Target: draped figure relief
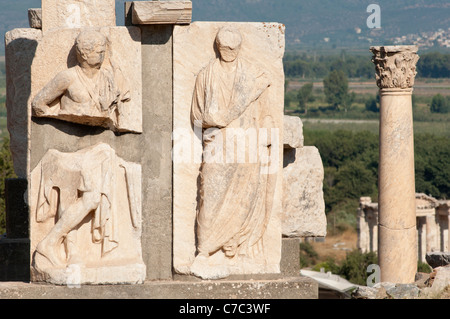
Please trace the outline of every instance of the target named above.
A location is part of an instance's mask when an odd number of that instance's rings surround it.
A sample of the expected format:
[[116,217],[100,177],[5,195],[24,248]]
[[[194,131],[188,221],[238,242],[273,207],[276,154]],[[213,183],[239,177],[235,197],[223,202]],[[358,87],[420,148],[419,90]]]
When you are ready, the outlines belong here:
[[[275,140],[271,133],[275,126],[267,102],[266,94],[271,84],[270,75],[259,66],[239,54],[243,39],[238,29],[231,27],[222,27],[216,36],[216,46],[219,56],[209,63],[197,76],[193,97],[191,119],[194,125],[203,130],[203,156],[200,173],[199,199],[196,224],[197,254],[191,268],[192,274],[202,278],[218,278],[225,277],[232,273],[242,273],[247,271],[264,272],[267,264],[264,236],[272,212],[276,175],[269,171],[271,156],[271,148],[273,143],[276,151]],[[238,146],[245,142],[245,149]]]
[[108,144],[100,143],[73,153],[66,153],[55,150],[48,151],[32,173],[32,193],[34,200],[31,206],[33,235],[32,260],[33,277],[65,284],[66,268],[71,265],[77,265],[86,269],[86,283],[92,278],[102,278],[88,273],[101,271],[108,267],[122,267],[130,264],[139,266],[126,270],[132,272],[137,270],[145,277],[145,266],[142,262],[140,246],[141,222],[141,165],[122,160]]

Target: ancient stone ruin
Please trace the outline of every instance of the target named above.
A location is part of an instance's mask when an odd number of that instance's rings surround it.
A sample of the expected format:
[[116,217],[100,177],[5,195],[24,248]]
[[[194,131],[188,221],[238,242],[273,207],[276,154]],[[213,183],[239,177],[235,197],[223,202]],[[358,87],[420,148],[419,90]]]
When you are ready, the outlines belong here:
[[[83,296],[113,297],[116,290],[123,296],[137,295],[143,298],[207,298],[212,294],[217,298],[246,297],[317,298],[317,283],[299,274],[299,240],[303,237],[325,237],[326,223],[322,186],[324,172],[318,149],[303,144],[302,124],[300,118],[284,116],[284,76],[282,60],[285,47],[285,26],[279,23],[191,22],[192,6],[191,1],[141,1],[125,3],[125,26],[115,26],[115,0],[105,0],[93,2],[42,0],[42,9],[29,9],[30,28],[12,30],[6,34],[7,93],[8,124],[15,170],[20,179],[7,182],[8,198],[8,237],[0,241],[0,249],[9,252],[11,262],[1,265],[4,279],[47,283],[16,290],[28,296],[38,297],[40,289],[46,289],[46,295],[76,297],[76,289],[55,292],[51,287],[89,285]],[[102,291],[102,284],[115,284],[108,292]]]
[[[446,200],[438,200],[425,194],[417,193],[415,198],[416,208],[416,239],[417,245],[416,250],[418,254],[417,257],[419,261],[426,262],[426,253],[443,252],[449,250],[449,241],[448,228],[450,212],[449,207],[449,202]],[[362,197],[360,200],[360,205],[357,212],[357,224],[358,238],[357,247],[363,252],[378,251],[378,235],[379,231],[378,224],[378,203],[372,201],[370,197]]]
[[380,47],[371,47],[376,73],[376,79],[380,94],[379,155],[378,178],[379,204],[379,215],[378,220],[379,230],[378,262],[381,269],[381,281],[407,284],[413,282],[417,268],[416,237],[415,190],[414,159],[414,136],[413,131],[412,96],[414,82],[416,74],[416,64],[419,58],[417,54],[418,46],[382,46]]
[[[14,29],[6,33],[7,111],[14,168],[18,178],[6,182],[7,234],[0,241],[0,280],[13,282],[5,288],[0,287],[0,297],[45,298],[124,298],[128,297],[151,298],[318,298],[318,282],[300,275],[299,244],[302,237],[326,237],[326,221],[323,188],[324,171],[318,148],[304,145],[302,120],[298,117],[284,116],[284,80],[283,63],[286,27],[281,23],[251,22],[192,22],[192,1],[138,1],[125,3],[125,26],[116,26],[115,1],[42,0],[42,8],[29,10],[30,28]],[[448,205],[415,193],[412,108],[411,99],[418,56],[415,46],[371,47],[380,94],[380,137],[379,204],[362,198],[359,214],[361,250],[378,251],[381,280],[401,284],[414,282],[418,259],[431,251],[448,249]]]

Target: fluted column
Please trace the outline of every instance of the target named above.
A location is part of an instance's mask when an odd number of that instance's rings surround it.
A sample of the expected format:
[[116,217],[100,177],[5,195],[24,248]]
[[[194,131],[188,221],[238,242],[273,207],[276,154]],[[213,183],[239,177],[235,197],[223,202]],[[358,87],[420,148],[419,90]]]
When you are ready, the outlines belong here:
[[374,55],[373,61],[376,67],[376,76],[377,84],[380,89],[380,121],[379,134],[380,142],[379,175],[378,179],[379,189],[379,213],[378,224],[379,232],[378,257],[381,274],[381,281],[385,281],[397,283],[410,283],[414,281],[417,265],[418,255],[417,251],[415,195],[414,158],[414,144],[412,108],[412,94],[414,81],[416,73],[416,64],[419,58],[417,54],[417,46],[382,46],[370,48]]

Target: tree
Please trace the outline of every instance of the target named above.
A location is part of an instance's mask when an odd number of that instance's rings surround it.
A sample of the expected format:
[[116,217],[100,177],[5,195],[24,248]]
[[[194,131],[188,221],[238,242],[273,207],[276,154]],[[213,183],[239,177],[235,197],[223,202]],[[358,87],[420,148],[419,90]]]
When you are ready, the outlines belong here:
[[439,199],[450,199],[450,161],[447,160],[450,158],[450,144],[448,141],[448,137],[423,134],[415,136],[414,140],[415,150],[415,171],[416,191],[418,192],[425,193]]
[[418,62],[417,67],[419,76],[427,78],[448,78],[450,75],[450,54],[444,54],[437,52],[424,53],[426,54],[421,55],[421,59]]
[[440,94],[438,94],[433,96],[430,108],[431,112],[436,113],[449,113],[450,111],[450,104],[448,100],[443,96]]
[[298,92],[297,97],[299,104],[300,109],[304,110],[304,113],[306,116],[307,112],[307,103],[311,98],[312,97],[313,83],[306,83],[300,88]]
[[366,168],[364,163],[360,161],[348,161],[342,166],[338,170],[335,176],[335,184],[331,190],[332,199],[334,199],[337,203],[345,201],[347,199],[352,199],[357,200],[362,196],[370,196],[376,192],[377,178],[372,171]]
[[300,264],[301,268],[309,267],[311,265],[315,264],[319,256],[317,252],[315,251],[313,246],[308,242],[304,242],[300,243]]
[[286,75],[291,76],[299,76],[303,78],[307,76],[311,76],[311,65],[307,61],[301,60],[296,60],[292,61],[286,61],[284,64]]
[[324,95],[325,93],[327,103],[336,109],[339,109],[339,106],[347,107],[349,102],[348,85],[348,80],[346,74],[341,70],[333,70],[325,77],[323,81],[324,87]]
[[365,109],[370,112],[375,112],[375,113],[379,112],[379,105],[377,99],[377,97],[372,97],[374,96],[370,97],[369,98],[365,104]]
[[368,266],[372,264],[377,264],[378,261],[376,253],[373,252],[363,253],[356,249],[347,254],[346,258],[342,264],[339,270],[338,274],[342,276],[351,282],[358,285],[366,285],[367,278],[370,274],[367,271]]

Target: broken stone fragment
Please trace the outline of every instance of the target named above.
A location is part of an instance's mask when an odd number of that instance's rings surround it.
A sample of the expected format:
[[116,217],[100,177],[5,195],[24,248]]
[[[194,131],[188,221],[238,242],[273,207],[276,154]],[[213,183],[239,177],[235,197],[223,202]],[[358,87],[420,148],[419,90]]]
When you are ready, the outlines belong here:
[[318,148],[309,146],[284,151],[283,186],[283,199],[282,232],[284,237],[324,237],[326,234],[326,228],[327,224],[325,212],[325,206],[323,194],[323,183],[324,173],[323,166]]
[[284,148],[298,148],[303,147],[304,143],[303,130],[303,126],[302,122],[300,118],[296,116],[290,116],[284,115],[284,131],[283,136],[284,144]]
[[430,252],[426,254],[426,260],[429,265],[433,268],[449,265],[450,263],[450,252]]
[[132,17],[132,24],[190,24],[192,17],[192,1],[143,1],[141,2],[133,2]]
[[412,284],[398,284],[393,287],[386,290],[387,295],[392,298],[395,299],[413,299],[418,297],[420,292],[420,290],[416,285]]
[[28,9],[28,14],[29,24],[31,28],[40,29],[42,28],[42,9],[40,8],[30,8],[32,9]]
[[352,299],[376,299],[378,291],[378,289],[371,287],[363,286],[359,286],[351,293]]

